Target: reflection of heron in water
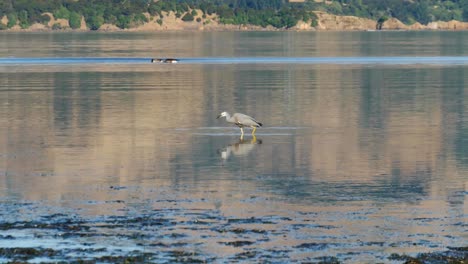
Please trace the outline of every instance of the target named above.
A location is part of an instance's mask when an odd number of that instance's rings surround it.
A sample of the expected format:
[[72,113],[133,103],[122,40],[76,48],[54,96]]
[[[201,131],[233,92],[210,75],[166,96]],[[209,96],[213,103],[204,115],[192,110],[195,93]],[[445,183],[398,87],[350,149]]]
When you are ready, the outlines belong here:
[[222,149],[218,150],[219,155],[220,154],[222,159],[227,160],[231,155],[232,154],[236,156],[245,156],[251,152],[256,146],[262,144],[262,140],[261,139],[257,139],[254,134],[254,136],[249,140],[245,140],[241,137],[238,142],[229,145]]

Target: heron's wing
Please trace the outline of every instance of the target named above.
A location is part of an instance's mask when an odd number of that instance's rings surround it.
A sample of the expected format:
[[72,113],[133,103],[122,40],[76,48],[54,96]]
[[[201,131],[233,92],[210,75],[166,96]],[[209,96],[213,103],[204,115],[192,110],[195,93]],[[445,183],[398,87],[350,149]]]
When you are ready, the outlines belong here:
[[236,124],[240,124],[246,126],[260,126],[263,125],[252,117],[244,114],[239,113],[235,113],[233,116],[235,120]]

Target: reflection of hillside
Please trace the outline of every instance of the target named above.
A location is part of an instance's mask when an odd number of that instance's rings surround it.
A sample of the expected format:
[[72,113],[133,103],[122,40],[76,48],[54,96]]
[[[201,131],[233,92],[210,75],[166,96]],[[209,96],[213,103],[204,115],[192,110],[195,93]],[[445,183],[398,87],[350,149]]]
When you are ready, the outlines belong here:
[[[195,69],[175,71],[168,69],[167,71],[144,73],[136,73],[128,80],[128,74],[122,74],[121,77],[112,75],[112,82],[118,83],[129,90],[116,93],[111,91],[102,93],[102,108],[99,113],[101,121],[99,129],[95,132],[98,140],[96,148],[100,155],[93,166],[101,167],[104,172],[110,168],[114,171],[105,172],[115,176],[120,182],[115,184],[125,184],[143,177],[148,177],[145,172],[150,171],[165,174],[169,169],[170,159],[180,151],[177,147],[179,141],[187,142],[190,138],[176,138],[172,135],[177,127],[195,126],[201,122],[203,98],[203,90],[193,88],[200,83],[200,72]],[[152,157],[149,161],[153,161],[157,164],[145,164],[148,160],[143,158],[148,156]],[[114,86],[111,84],[101,84],[101,87]],[[139,91],[139,87],[146,88]],[[143,155],[140,160],[139,155]]]
[[[38,79],[38,74],[34,74],[14,73],[16,74],[0,74],[0,87],[1,91],[0,98],[0,116],[2,116],[0,123],[0,157],[2,173],[5,180],[0,181],[0,187],[14,196],[19,190],[29,193],[32,198],[40,199],[43,198],[39,193],[35,192],[34,188],[48,185],[41,180],[48,175],[54,170],[53,166],[54,152],[46,150],[48,141],[51,137],[49,130],[50,118],[52,114],[51,108],[47,107],[50,103],[50,96],[44,96],[45,92],[24,80]],[[43,80],[45,86],[54,86],[54,78],[47,78]],[[33,178],[32,184],[28,184],[26,178]]]
[[[311,105],[308,109],[301,111],[303,122],[313,124],[314,130],[309,137],[304,138],[306,147],[310,150],[311,167],[321,173],[317,176],[335,180],[371,180],[374,175],[385,174],[392,174],[392,169],[397,163],[400,170],[406,175],[422,170],[433,170],[437,159],[437,155],[441,153],[442,123],[440,101],[437,97],[431,98],[430,102],[425,100],[421,101],[419,97],[411,98],[411,94],[421,89],[428,89],[423,84],[415,90],[402,88],[395,90],[385,85],[392,82],[381,75],[377,75],[373,72],[364,71],[363,76],[354,74],[354,70],[339,70],[329,69],[319,71],[316,75],[317,81],[310,88],[297,91],[297,100],[300,105]],[[362,93],[367,89],[372,90],[370,94]],[[361,79],[370,80],[370,83],[363,83]],[[371,100],[372,104],[368,106],[367,102]]]
[[[28,87],[39,92],[23,91],[9,93],[8,100],[11,106],[2,115],[10,117],[2,122],[7,136],[2,137],[3,168],[10,174],[5,184],[27,189],[30,198],[40,194],[55,195],[62,193],[73,193],[73,182],[90,181],[107,181],[106,177],[112,176],[112,183],[117,185],[131,182],[143,177],[154,177],[155,173],[168,174],[171,158],[181,151],[174,146],[181,140],[185,143],[190,138],[176,139],[171,135],[177,127],[194,126],[201,124],[204,99],[203,90],[193,88],[200,87],[202,73],[194,69],[185,70],[181,66],[179,71],[157,69],[151,72],[56,73],[18,74],[18,78],[11,81],[10,87]],[[148,164],[147,155],[151,155],[154,163]],[[49,188],[54,190],[54,193],[43,192]],[[33,82],[40,79],[39,85]],[[148,176],[148,170],[154,174]]]

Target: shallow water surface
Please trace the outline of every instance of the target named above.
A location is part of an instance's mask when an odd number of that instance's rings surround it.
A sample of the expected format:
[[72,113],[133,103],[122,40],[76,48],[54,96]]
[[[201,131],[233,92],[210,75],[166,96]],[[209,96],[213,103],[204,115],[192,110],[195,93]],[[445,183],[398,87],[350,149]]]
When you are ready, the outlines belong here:
[[[33,262],[67,260],[93,260],[103,262],[118,262],[118,257],[139,262],[246,262],[269,262],[340,261],[348,263],[404,262],[394,254],[415,256],[419,253],[445,251],[453,247],[467,247],[468,108],[464,101],[468,72],[467,63],[431,63],[423,58],[466,58],[468,34],[463,32],[378,32],[330,33],[266,32],[206,33],[93,33],[88,35],[80,33],[0,33],[7,40],[0,45],[0,58],[99,58],[135,58],[139,60],[122,63],[0,63],[0,262],[20,258]],[[242,112],[253,116],[264,124],[253,138],[248,132],[241,139],[239,129],[216,117],[221,111]],[[278,63],[266,61],[246,63],[235,58],[276,58],[330,57],[339,60],[357,57],[357,62],[337,63]],[[230,63],[207,63],[194,61],[172,65],[140,63],[140,59],[153,57],[202,58],[234,58]],[[380,56],[395,58],[416,58],[414,63],[382,63],[368,59]]]

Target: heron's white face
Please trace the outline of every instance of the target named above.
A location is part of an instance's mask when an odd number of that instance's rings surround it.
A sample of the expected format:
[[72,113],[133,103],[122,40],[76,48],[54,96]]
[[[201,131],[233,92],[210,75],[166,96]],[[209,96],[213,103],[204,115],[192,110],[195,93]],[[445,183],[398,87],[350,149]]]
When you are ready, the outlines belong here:
[[224,117],[228,116],[227,115],[227,112],[223,112],[219,114],[217,118]]

